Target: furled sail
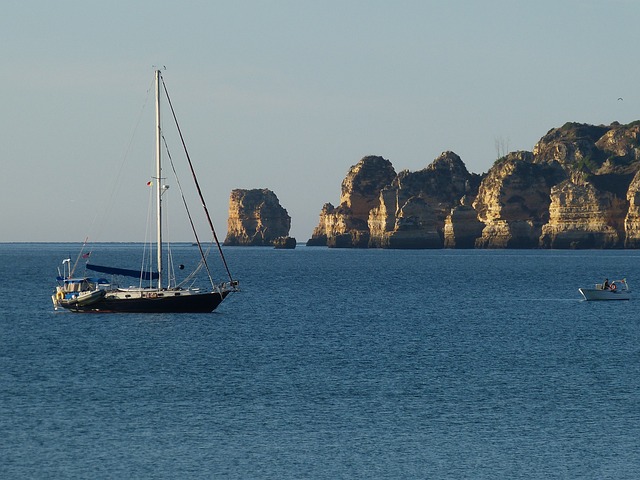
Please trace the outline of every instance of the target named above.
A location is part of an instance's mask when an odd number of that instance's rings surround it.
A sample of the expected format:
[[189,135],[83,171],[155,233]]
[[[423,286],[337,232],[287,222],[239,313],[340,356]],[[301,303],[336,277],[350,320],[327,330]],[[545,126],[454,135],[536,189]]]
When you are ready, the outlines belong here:
[[93,271],[110,274],[126,276],[136,278],[140,278],[144,280],[153,280],[158,279],[158,272],[146,272],[138,270],[118,268],[114,267],[103,266],[91,264],[86,264],[86,268]]

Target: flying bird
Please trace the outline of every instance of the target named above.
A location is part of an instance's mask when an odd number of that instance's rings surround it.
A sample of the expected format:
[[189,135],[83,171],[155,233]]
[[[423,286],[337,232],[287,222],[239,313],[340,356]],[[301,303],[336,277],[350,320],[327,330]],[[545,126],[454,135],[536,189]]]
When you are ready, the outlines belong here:
[[624,99],[622,97],[617,97],[619,98],[616,100],[621,101]]

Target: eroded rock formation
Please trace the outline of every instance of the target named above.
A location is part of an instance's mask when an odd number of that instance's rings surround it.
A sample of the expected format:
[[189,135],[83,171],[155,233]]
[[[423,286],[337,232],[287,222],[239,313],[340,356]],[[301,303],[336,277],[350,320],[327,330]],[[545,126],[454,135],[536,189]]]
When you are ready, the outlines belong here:
[[558,162],[554,162],[538,164],[534,162],[534,155],[530,152],[514,152],[497,161],[484,178],[473,206],[481,222],[485,224],[481,237],[476,240],[476,248],[534,248],[538,246],[542,225],[547,223],[549,215],[550,193],[552,186],[566,178],[566,174]]
[[340,206],[325,204],[320,215],[320,221],[308,245],[318,244],[339,247],[434,248],[640,248],[640,121],[625,125],[598,126],[570,123],[550,130],[531,151],[512,152],[500,159],[482,176],[469,173],[460,158],[452,152],[445,152],[426,168],[417,172],[404,171],[396,175],[390,162],[379,157],[366,157],[350,170],[342,185]]
[[291,223],[291,219],[286,210],[280,204],[276,195],[270,189],[235,189],[230,194],[227,233],[224,245],[235,246],[274,246],[274,241],[280,237],[288,237]]
[[549,161],[551,157],[561,163],[568,174],[568,179],[553,187],[550,193],[549,222],[543,228],[539,246],[546,248],[636,248],[638,235],[636,216],[634,177],[640,166],[640,124],[636,122],[628,125],[593,126],[580,124],[567,124],[551,131],[533,148],[539,162]]
[[640,170],[634,177],[628,189],[627,196],[627,201],[629,202],[629,206],[625,220],[625,225],[624,225],[626,234],[625,241],[625,247],[630,248],[640,248]]
[[319,224],[314,230],[312,236],[306,245],[326,245],[334,247],[367,247],[369,242],[369,228],[367,222],[370,210],[377,205],[380,191],[394,179],[396,174],[391,162],[379,156],[366,156],[350,169],[342,183],[340,206],[334,207],[330,202],[324,205],[320,214]]
[[295,238],[286,236],[288,237],[280,237],[276,238],[273,242],[274,248],[279,249],[296,249],[297,242]]
[[444,152],[431,164],[424,169],[417,172],[404,171],[399,173],[389,186],[381,191],[377,206],[370,211],[368,222],[370,234],[370,246],[389,248],[442,248],[445,243],[444,235],[445,221],[454,207],[460,205],[462,197],[475,194],[480,176],[470,174],[459,156],[452,152]]
[[600,191],[591,183],[575,174],[572,179],[568,179],[553,187],[550,194],[551,202],[549,209],[550,216],[549,223],[543,226],[542,233],[540,240],[541,246],[548,248],[612,248],[621,246],[624,235],[619,220],[625,216],[625,202],[608,191]]
[[478,218],[477,213],[473,207],[465,203],[463,198],[462,204],[451,209],[450,213],[445,220],[444,229],[444,248],[474,248],[476,240],[481,236],[484,225]]

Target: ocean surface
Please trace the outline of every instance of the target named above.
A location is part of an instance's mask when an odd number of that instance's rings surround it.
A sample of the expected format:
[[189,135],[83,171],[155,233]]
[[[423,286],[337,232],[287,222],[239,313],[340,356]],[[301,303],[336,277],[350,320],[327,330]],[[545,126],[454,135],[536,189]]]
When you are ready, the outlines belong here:
[[[640,467],[640,251],[572,251],[342,250],[299,246],[296,250],[235,247],[224,250],[243,291],[229,297],[214,314],[77,314],[53,311],[50,297],[61,260],[78,253],[76,244],[0,244],[0,479],[124,478],[341,479],[639,479]],[[582,302],[578,287],[625,276],[639,296],[628,302]],[[138,253],[138,245],[103,245],[113,258],[128,261]],[[191,262],[196,251],[186,244],[173,250],[177,261]]]

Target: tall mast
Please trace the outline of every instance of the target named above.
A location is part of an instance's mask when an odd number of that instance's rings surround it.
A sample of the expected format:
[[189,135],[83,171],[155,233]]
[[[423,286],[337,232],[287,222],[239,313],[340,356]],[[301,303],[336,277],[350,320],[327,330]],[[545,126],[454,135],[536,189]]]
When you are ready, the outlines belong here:
[[155,72],[156,118],[156,194],[157,216],[157,263],[158,277],[157,288],[162,289],[162,272],[163,268],[162,261],[163,257],[162,248],[162,206],[161,208],[162,184],[161,153],[161,134],[160,111],[160,79],[161,73],[159,69]]

